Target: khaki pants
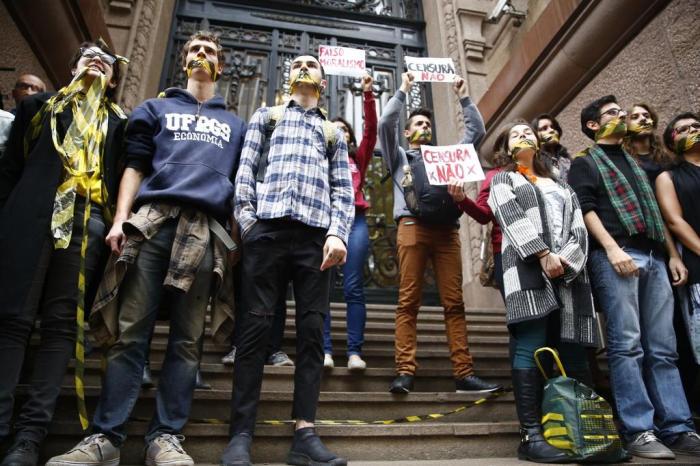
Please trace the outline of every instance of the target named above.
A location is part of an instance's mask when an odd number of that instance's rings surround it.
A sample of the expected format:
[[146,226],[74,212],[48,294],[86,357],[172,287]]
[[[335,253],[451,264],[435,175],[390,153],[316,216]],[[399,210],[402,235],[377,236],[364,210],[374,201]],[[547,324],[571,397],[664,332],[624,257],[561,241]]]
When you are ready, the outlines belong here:
[[397,238],[400,273],[400,283],[399,298],[396,317],[395,344],[395,357],[397,374],[415,374],[417,367],[416,359],[417,343],[416,339],[417,327],[417,316],[420,305],[426,265],[429,258],[432,263],[444,312],[447,340],[455,378],[463,378],[473,374],[473,363],[468,347],[462,290],[462,269],[460,243],[458,230],[451,226],[434,226],[422,224],[415,218],[403,217],[399,223]]

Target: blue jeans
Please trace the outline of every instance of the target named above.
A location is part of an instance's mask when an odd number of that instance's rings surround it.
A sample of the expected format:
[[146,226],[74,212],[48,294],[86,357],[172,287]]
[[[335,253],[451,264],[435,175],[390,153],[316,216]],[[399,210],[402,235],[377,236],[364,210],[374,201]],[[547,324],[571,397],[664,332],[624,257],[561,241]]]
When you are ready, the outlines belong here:
[[115,445],[120,446],[126,438],[126,424],[140,393],[143,368],[149,351],[148,345],[160,306],[167,299],[170,321],[170,331],[166,353],[158,383],[155,412],[146,435],[147,442],[164,433],[179,434],[188,420],[195,384],[200,352],[199,342],[203,335],[206,309],[209,300],[213,271],[213,246],[211,241],[188,293],[167,290],[162,286],[168,269],[177,223],[177,219],[166,221],[158,233],[149,240],[145,240],[134,264],[129,267],[120,287],[118,296],[119,302],[119,340],[109,349],[100,398],[93,420],[93,432],[105,434]]
[[676,338],[673,327],[673,296],[664,261],[655,254],[625,247],[625,252],[631,256],[639,269],[639,276],[623,277],[617,274],[610,263],[604,250],[598,249],[590,252],[589,263],[593,287],[606,318],[607,348],[613,394],[617,409],[622,425],[622,434],[629,439],[632,435],[642,431],[655,430],[661,439],[670,440],[680,433],[694,430],[691,416],[677,368]]
[[[347,261],[343,267],[344,289],[344,296],[347,307],[346,315],[347,321],[347,356],[356,355],[360,356],[364,339],[364,334],[366,319],[366,304],[364,292],[364,265],[368,256],[369,244],[369,236],[365,213],[357,211],[351,230],[348,241]],[[324,322],[324,353],[332,355],[331,326],[331,317],[330,312],[326,315]]]
[[[537,367],[534,356],[536,350],[550,344],[548,340],[550,319],[559,320],[554,312],[549,315],[541,318],[516,323],[511,326],[512,364],[513,369],[528,369]],[[584,347],[576,343],[559,342],[556,346],[565,370],[574,374],[580,374],[588,371],[587,359]],[[552,358],[542,356],[541,361],[546,369],[552,368]]]

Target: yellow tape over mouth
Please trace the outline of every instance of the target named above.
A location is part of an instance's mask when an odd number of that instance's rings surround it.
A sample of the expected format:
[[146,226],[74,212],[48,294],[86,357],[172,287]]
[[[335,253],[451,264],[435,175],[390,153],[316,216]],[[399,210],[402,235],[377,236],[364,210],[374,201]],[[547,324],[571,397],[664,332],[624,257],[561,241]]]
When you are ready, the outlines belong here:
[[555,133],[547,135],[541,137],[543,143],[548,144],[558,144],[560,140],[559,135]]
[[210,74],[212,81],[216,81],[218,77],[216,68],[212,63],[205,59],[196,58],[190,61],[187,66],[187,74],[188,78],[190,78],[195,68],[202,68]]
[[595,135],[595,140],[603,139],[614,136],[624,136],[627,131],[627,126],[624,120],[619,118],[615,118],[602,125],[598,130]]
[[417,130],[410,134],[409,142],[415,144],[422,141],[429,142],[432,140],[432,132],[426,130],[420,131],[422,130]]
[[631,121],[627,128],[628,132],[634,135],[642,135],[651,134],[654,128],[653,123],[649,123],[639,124]]
[[675,147],[677,155],[682,155],[700,143],[700,133],[695,133],[687,137],[681,138],[677,141]]
[[294,94],[300,85],[307,85],[312,87],[316,95],[316,99],[320,97],[321,91],[320,81],[316,81],[310,74],[307,70],[302,70],[295,78],[290,81],[290,93]]
[[518,155],[517,154],[524,150],[529,150],[536,151],[538,148],[537,143],[529,139],[524,139],[519,141],[514,144],[511,150],[511,157],[514,158]]

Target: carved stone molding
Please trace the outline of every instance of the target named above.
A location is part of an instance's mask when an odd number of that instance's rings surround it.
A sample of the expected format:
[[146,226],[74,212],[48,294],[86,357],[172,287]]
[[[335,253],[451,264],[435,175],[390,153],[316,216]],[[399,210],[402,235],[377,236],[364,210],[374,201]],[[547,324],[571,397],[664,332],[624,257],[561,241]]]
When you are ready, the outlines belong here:
[[129,14],[131,13],[135,3],[136,3],[136,0],[109,0],[108,3],[109,8],[120,13],[124,13]]
[[141,101],[141,88],[146,70],[151,40],[151,36],[156,28],[158,6],[161,0],[142,0],[142,4],[134,36],[134,40],[129,57],[130,61],[121,92],[120,105],[125,109],[130,111]]
[[486,40],[482,32],[482,27],[483,23],[486,18],[486,12],[468,9],[459,9],[458,16],[461,25],[462,43],[466,60],[483,61],[484,57],[484,51],[486,44]]

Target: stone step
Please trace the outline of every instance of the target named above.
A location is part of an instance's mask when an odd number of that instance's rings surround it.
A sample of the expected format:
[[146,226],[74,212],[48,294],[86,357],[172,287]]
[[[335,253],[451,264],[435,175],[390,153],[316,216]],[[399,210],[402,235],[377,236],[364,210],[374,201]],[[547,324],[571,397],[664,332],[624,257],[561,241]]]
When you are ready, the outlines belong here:
[[[443,460],[463,458],[484,458],[501,457],[509,453],[515,454],[518,442],[518,426],[516,421],[498,422],[454,422],[448,423],[426,422],[385,425],[351,425],[317,426],[318,432],[328,447],[351,462],[391,460],[403,462],[413,460]],[[217,425],[198,423],[189,423],[182,433],[187,437],[183,444],[196,463],[218,463],[220,456],[228,442],[228,425]],[[252,451],[253,461],[257,463],[279,462],[285,459],[291,442],[292,425],[277,426],[261,425],[257,429]],[[60,421],[53,424],[44,451],[45,458],[64,452],[78,442],[83,434],[77,422]],[[127,431],[130,436],[122,449],[122,463],[127,464],[143,464],[143,441],[141,437],[147,430],[147,422],[136,421],[129,423]],[[491,464],[488,459],[481,464]]]
[[[395,376],[395,370],[391,368],[369,368],[362,372],[353,372],[344,367],[337,367],[330,370],[325,370],[322,379],[321,390],[331,392],[335,391],[346,392],[385,392]],[[454,391],[454,381],[451,368],[444,369],[428,369],[420,370],[415,381],[415,391],[419,392]],[[264,371],[263,390],[283,390],[292,391],[294,384],[294,368],[266,366]],[[214,389],[231,390],[233,373],[232,367],[214,363],[204,363],[200,366],[205,381],[212,385]],[[479,376],[503,384],[510,384],[510,369],[485,366],[479,370]],[[94,359],[86,360],[85,384],[95,386],[100,384],[101,374],[101,361]],[[74,361],[71,361],[71,368],[66,375],[64,381],[66,385],[74,384],[73,373]],[[161,368],[161,363],[153,362],[151,368],[154,380],[158,380]]]
[[[333,392],[321,391],[316,419],[333,421],[342,420],[357,420],[366,422],[390,420],[410,416],[425,416],[430,414],[445,413],[464,406],[469,406],[467,410],[442,418],[439,422],[495,422],[516,419],[512,393],[507,393],[474,406],[475,401],[485,398],[486,394],[472,393],[438,392],[415,392],[405,395],[397,395],[386,392]],[[193,423],[204,420],[215,420],[219,423],[227,423],[229,418],[231,390],[197,390],[190,417]],[[292,410],[293,392],[287,390],[281,391],[271,391],[263,390],[258,409],[258,419],[279,421],[288,419]],[[61,392],[54,419],[60,421],[75,419],[77,414],[74,386],[63,386]],[[132,418],[146,421],[150,419],[155,409],[156,390],[142,390],[132,413]],[[100,386],[87,386],[85,390],[86,402],[90,413],[94,412],[100,392]],[[27,390],[27,386],[19,386],[16,399],[22,400]]]

